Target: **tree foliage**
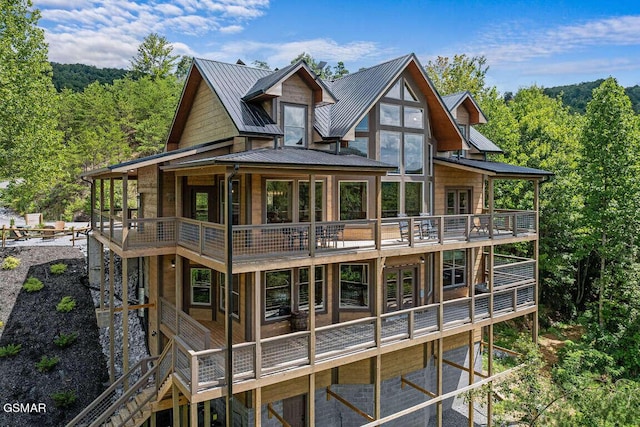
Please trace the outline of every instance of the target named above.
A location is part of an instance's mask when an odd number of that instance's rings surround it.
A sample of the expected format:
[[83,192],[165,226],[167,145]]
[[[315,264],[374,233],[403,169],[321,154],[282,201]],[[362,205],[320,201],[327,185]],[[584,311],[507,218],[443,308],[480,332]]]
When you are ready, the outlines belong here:
[[112,84],[115,80],[123,78],[127,74],[127,70],[115,68],[98,68],[94,66],[82,64],[63,64],[52,62],[53,76],[53,84],[58,92],[67,89],[77,92],[84,90],[90,83],[97,82],[103,84]]
[[33,10],[30,0],[0,0],[0,99],[2,103],[0,110],[0,175],[11,178],[12,182],[10,186],[4,193],[5,198],[10,200],[21,210],[38,208],[42,194],[61,174],[59,157],[61,150],[61,135],[56,129],[57,120],[56,95],[51,79],[51,67],[47,57],[47,46],[44,40],[44,31],[36,26],[40,16],[38,10]]
[[166,38],[155,33],[151,33],[144,38],[143,42],[139,45],[137,54],[131,61],[131,69],[135,76],[148,75],[154,80],[158,78],[166,78],[172,73],[174,68],[177,64],[179,57],[178,55],[172,55],[173,47]]
[[[332,67],[326,63],[318,62],[308,53],[304,52],[293,59],[290,64],[293,64],[303,59],[316,74],[321,78],[327,80],[331,80],[336,79],[348,74],[350,73],[345,67],[343,62],[339,61],[336,66]],[[254,61],[255,63],[260,61]]]

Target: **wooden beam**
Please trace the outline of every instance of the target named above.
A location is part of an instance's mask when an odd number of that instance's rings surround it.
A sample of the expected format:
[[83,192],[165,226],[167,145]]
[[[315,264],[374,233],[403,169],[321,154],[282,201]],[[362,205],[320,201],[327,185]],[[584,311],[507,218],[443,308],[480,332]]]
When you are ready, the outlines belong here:
[[[274,417],[281,423],[283,427],[291,427],[291,425],[280,415],[275,411],[271,403],[270,402],[267,406],[268,413],[268,417],[270,420],[273,416]],[[232,424],[227,424],[230,425]]]
[[[129,327],[128,322],[129,318],[128,313],[128,258],[121,258],[122,266],[121,264],[122,274],[122,307],[123,313],[122,317],[123,331],[122,344],[123,364],[122,369],[123,375],[129,371]],[[129,386],[128,379],[125,377],[124,388],[126,391]],[[122,196],[126,198],[126,195]]]
[[[145,308],[150,308],[155,307],[155,303],[147,303],[145,304],[141,304],[128,306],[128,310],[135,310]],[[121,312],[125,309],[122,307],[115,307],[113,312]]]
[[437,397],[437,394],[431,392],[412,382],[408,380],[403,376],[405,375],[401,375],[401,388],[405,388],[405,385],[409,386],[433,398]]
[[115,283],[114,285],[115,269],[114,255],[113,251],[109,250],[109,322],[110,326],[109,335],[109,369],[110,383],[114,384],[115,380],[115,327],[114,316],[115,310],[114,303]]
[[332,397],[339,401],[350,409],[366,419],[371,422],[376,420],[368,414],[361,410],[339,395],[331,390],[329,385],[326,389],[327,397],[327,401]]

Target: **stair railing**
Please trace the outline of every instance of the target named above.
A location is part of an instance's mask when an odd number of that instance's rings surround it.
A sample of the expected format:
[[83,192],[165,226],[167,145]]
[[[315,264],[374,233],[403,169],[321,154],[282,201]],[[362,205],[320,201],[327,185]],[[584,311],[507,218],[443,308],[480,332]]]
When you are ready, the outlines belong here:
[[[148,364],[152,363],[158,358],[156,357],[142,359],[136,363],[132,368],[113,383],[99,396],[73,419],[67,425],[67,427],[84,426],[94,425],[96,419],[106,412],[113,402],[118,400],[119,396],[123,393],[125,381],[129,382],[134,375],[141,375],[148,378]],[[155,370],[155,367],[150,368]]]

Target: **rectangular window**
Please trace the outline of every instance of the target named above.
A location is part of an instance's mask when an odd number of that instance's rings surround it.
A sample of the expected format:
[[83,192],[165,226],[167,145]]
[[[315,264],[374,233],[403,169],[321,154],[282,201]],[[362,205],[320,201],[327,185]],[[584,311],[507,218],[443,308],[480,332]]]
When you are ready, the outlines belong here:
[[367,219],[367,182],[355,181],[341,181],[339,184],[340,220],[344,220]]
[[423,205],[423,192],[422,190],[423,186],[423,182],[405,182],[404,185],[405,195],[404,193],[405,209],[405,213],[409,216],[418,216],[421,214]]
[[466,284],[466,252],[463,250],[455,250],[451,251],[443,251],[443,288],[465,286]]
[[265,273],[265,290],[264,303],[265,311],[264,316],[265,320],[271,320],[285,317],[291,315],[292,293],[292,270],[281,270],[279,271],[272,271]]
[[422,108],[411,107],[405,106],[404,109],[404,126],[409,128],[424,129],[424,124],[423,119],[424,113]]
[[399,186],[400,182],[382,182],[382,188],[381,186],[382,196],[382,217],[388,218],[389,217],[398,217],[399,211],[399,201],[400,195]]
[[284,146],[301,147],[306,147],[306,108],[301,106],[284,105]]
[[407,133],[404,136],[404,145],[403,149],[404,163],[404,174],[413,174],[422,175],[424,170],[424,155],[423,148],[424,146],[423,135]]
[[[299,181],[298,185],[299,201],[299,222],[309,222],[310,220],[309,212],[310,196],[310,185],[309,181]],[[323,182],[315,181],[315,221],[323,221]]]
[[[234,317],[239,318],[240,302],[240,284],[239,275],[235,274],[233,276],[233,288],[232,292],[233,296],[232,303],[232,313]],[[220,311],[225,312],[226,292],[226,275],[223,273],[218,273],[218,277],[220,293]]]
[[293,221],[293,181],[285,181],[267,180],[266,185],[266,201],[267,223],[289,223]]
[[401,135],[399,132],[381,131],[380,134],[380,161],[397,167],[396,168],[395,173],[399,173],[400,161],[400,149]]
[[396,126],[400,127],[401,125],[400,108],[402,108],[398,105],[380,103],[380,124],[383,125]]
[[368,269],[368,265],[364,264],[340,264],[340,300],[339,304],[340,308],[369,308],[369,292]]
[[211,305],[212,299],[211,289],[212,279],[212,271],[207,268],[191,268],[190,272],[191,296],[191,305]]
[[357,137],[352,141],[347,141],[344,145],[340,150],[341,154],[351,154],[358,155],[364,157],[368,157],[368,147],[369,141],[368,137]]
[[[300,268],[298,272],[299,276],[298,299],[298,310],[309,310],[309,268]],[[315,269],[315,276],[314,280],[315,286],[315,311],[321,311],[325,309],[324,300],[325,302],[324,289],[325,289],[324,282],[324,266],[317,266]]]

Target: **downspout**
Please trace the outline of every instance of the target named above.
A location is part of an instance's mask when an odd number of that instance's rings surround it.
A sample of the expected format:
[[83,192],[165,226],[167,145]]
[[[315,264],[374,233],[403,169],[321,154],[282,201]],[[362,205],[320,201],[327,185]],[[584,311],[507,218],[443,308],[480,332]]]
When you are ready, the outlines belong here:
[[233,333],[233,315],[232,311],[233,305],[233,238],[232,232],[233,212],[233,205],[232,207],[233,196],[232,192],[233,188],[233,179],[237,173],[239,165],[235,163],[233,171],[227,179],[227,261],[226,284],[226,304],[227,326],[226,346],[227,350],[226,365],[227,397],[226,426],[233,426],[233,361],[232,357]]

